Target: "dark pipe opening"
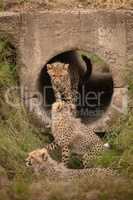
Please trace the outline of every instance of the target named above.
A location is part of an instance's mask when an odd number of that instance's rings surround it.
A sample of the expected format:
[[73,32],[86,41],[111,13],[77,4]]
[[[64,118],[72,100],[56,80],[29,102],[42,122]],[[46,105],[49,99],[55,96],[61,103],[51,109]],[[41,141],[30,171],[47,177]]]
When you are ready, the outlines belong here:
[[[89,123],[96,120],[97,119],[102,116],[102,115],[107,109],[111,102],[113,91],[113,79],[108,67],[105,62],[101,62],[101,58],[99,63],[98,57],[97,57],[93,55],[93,56],[88,53],[80,51],[69,51],[60,54],[51,59],[47,64],[50,63],[57,62],[61,62],[70,64],[73,68],[73,70],[78,70],[80,75],[80,79],[77,94],[76,100],[77,110],[77,116],[81,118],[84,123]],[[51,109],[51,105],[56,101],[53,88],[52,87],[51,79],[47,71],[47,69],[46,65],[45,65],[41,72],[39,82],[39,88],[44,98],[44,102],[45,108]],[[100,68],[100,72],[98,69],[96,72],[92,70],[95,64],[101,65]],[[88,58],[88,61],[90,64],[87,71],[86,64],[86,63],[83,57],[85,57],[84,56]],[[80,68],[76,66],[80,66],[83,65],[83,68],[80,72]]]
[[90,77],[85,83],[79,85],[78,91],[80,95],[80,98],[78,98],[77,103],[78,116],[82,119],[82,121],[86,123],[91,122],[97,119],[102,116],[103,113],[105,112],[109,105],[110,105],[113,93],[113,82],[112,77],[110,73],[106,73],[102,74],[101,73],[99,74],[95,74]]

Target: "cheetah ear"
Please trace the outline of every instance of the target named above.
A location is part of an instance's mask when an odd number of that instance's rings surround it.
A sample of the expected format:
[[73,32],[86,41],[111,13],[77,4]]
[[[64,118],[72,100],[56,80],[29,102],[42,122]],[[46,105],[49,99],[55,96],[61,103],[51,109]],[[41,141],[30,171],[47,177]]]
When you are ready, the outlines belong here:
[[52,68],[51,64],[47,64],[47,69],[49,70],[53,69]]
[[68,70],[69,66],[69,64],[64,64],[63,68],[66,70]]

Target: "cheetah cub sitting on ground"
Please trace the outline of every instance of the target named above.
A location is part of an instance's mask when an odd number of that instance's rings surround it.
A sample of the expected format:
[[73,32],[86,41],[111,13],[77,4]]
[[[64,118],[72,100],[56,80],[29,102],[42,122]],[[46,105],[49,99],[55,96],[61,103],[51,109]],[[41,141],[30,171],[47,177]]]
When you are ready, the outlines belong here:
[[44,172],[49,178],[54,179],[61,179],[65,180],[72,179],[78,177],[80,178],[87,175],[92,176],[97,176],[101,177],[108,176],[112,176],[116,174],[110,169],[108,168],[93,168],[77,170],[76,169],[74,170],[66,168],[62,163],[58,163],[52,159],[45,148],[42,149],[38,149],[30,153],[29,154],[27,159],[26,160],[26,165],[27,167],[31,167],[36,174],[39,174],[40,172]]
[[[55,102],[52,106],[52,133],[54,137],[54,143],[47,146],[46,148],[51,151],[51,145],[53,149],[57,147],[58,146],[61,147],[62,151],[62,162],[66,165],[68,165],[70,155],[70,146],[76,146],[77,154],[81,155],[83,159],[83,163],[84,167],[87,167],[89,161],[95,159],[99,153],[104,150],[104,145],[101,139],[96,135],[92,129],[86,128],[86,126],[85,125],[81,123],[80,119],[76,119],[73,114],[73,110],[75,110],[75,105],[73,104],[69,104],[63,101],[58,101],[60,102]],[[53,144],[58,144],[56,145]]]

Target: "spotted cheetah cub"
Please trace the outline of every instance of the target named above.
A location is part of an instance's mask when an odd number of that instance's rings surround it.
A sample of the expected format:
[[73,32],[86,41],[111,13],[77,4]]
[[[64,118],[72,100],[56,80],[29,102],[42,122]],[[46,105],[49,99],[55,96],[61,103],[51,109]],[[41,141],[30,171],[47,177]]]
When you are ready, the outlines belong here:
[[[82,65],[85,64],[86,70],[81,76],[81,71],[77,70],[79,66],[75,66],[75,63],[72,64],[70,61],[69,64],[68,64],[61,62],[55,62],[48,64],[47,65],[47,70],[49,75],[51,79],[52,85],[55,93],[56,101],[60,100],[65,100],[66,102],[75,104],[77,100],[78,87],[81,80],[84,81],[87,79],[85,78],[89,78],[92,72],[92,65],[90,61],[87,56],[82,56],[82,61],[83,61]],[[83,65],[82,67],[84,68]]]
[[26,165],[27,167],[31,167],[34,172],[38,175],[41,172],[45,173],[47,176],[53,180],[54,179],[61,179],[66,180],[72,179],[77,177],[78,178],[88,175],[91,176],[101,176],[99,177],[108,176],[113,176],[114,174],[114,173],[111,169],[107,168],[95,168],[83,169],[79,170],[75,169],[76,170],[66,168],[62,163],[58,163],[52,159],[45,148],[41,149],[38,149],[30,153],[29,154],[26,160]]
[[53,88],[55,93],[56,101],[60,100],[63,99],[61,100],[66,100],[68,102],[72,102],[73,100],[72,87],[70,75],[69,70],[69,64],[67,64],[59,62],[54,62],[56,63],[47,64],[47,67],[48,73],[50,76]]
[[[73,110],[75,110],[75,105],[73,104],[69,104],[63,101],[58,101],[60,102],[55,102],[52,106],[52,133],[54,137],[54,143],[61,147],[62,151],[62,162],[66,165],[68,165],[70,153],[70,146],[73,146],[76,150],[78,155],[79,153],[83,158],[83,163],[84,167],[87,167],[89,161],[96,158],[99,153],[104,150],[104,145],[101,139],[95,134],[93,130],[88,128],[83,124],[81,123],[80,119],[75,118],[73,114]],[[54,145],[52,143],[53,147],[54,149]],[[49,149],[51,149],[50,148],[46,147]],[[51,143],[50,146],[51,147]]]

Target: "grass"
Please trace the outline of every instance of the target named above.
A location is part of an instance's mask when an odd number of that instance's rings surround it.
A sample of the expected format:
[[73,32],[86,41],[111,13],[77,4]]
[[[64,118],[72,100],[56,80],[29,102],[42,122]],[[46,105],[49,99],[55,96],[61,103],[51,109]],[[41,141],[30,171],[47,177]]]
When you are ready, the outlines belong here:
[[[69,183],[59,181],[59,182],[50,181],[43,175],[37,177],[29,170],[25,166],[24,161],[28,152],[39,147],[42,147],[48,141],[48,137],[43,130],[35,126],[31,122],[31,116],[28,114],[23,106],[17,109],[10,106],[5,102],[4,96],[5,92],[8,87],[15,86],[19,84],[18,78],[16,72],[16,66],[15,59],[16,57],[15,50],[8,42],[8,41],[2,38],[0,41],[0,110],[0,166],[2,166],[4,170],[0,176],[0,182],[3,175],[7,174],[10,181],[7,187],[0,185],[0,200],[10,200],[8,199],[17,200],[34,200],[38,199],[55,200],[83,200],[81,199],[91,200],[95,198],[97,200],[132,200],[133,192],[132,187],[133,189],[133,156],[133,115],[130,113],[115,124],[106,139],[109,141],[112,146],[112,150],[105,153],[100,157],[97,160],[94,164],[97,166],[111,167],[118,170],[125,177],[121,178],[99,179],[95,177],[87,177],[80,180],[75,180]],[[15,101],[19,101],[19,95],[16,91],[11,97]],[[129,85],[130,94],[132,94],[132,84],[130,78]],[[74,166],[79,166],[79,162],[74,160]],[[70,166],[73,166],[72,162]]]
[[3,11],[3,0],[0,0],[0,11]]
[[131,0],[82,0],[81,2],[87,6],[88,5],[89,7],[89,5],[93,7],[108,8],[123,8],[132,7],[133,5],[133,1]]
[[[131,0],[72,0],[68,1],[64,0],[58,0],[46,1],[46,2],[41,0],[36,2],[34,0],[34,2],[30,0],[16,0],[15,6],[14,8],[14,4],[12,4],[9,2],[10,5],[7,5],[9,4],[3,6],[3,1],[5,0],[0,0],[0,5],[1,10],[12,10],[17,7],[18,10],[22,8],[22,9],[32,9],[33,6],[33,9],[43,9],[47,8],[49,9],[64,8],[66,9],[78,7],[78,8],[83,7],[84,9],[91,8],[108,8],[119,9],[128,8],[132,9],[133,5],[133,1]],[[26,6],[23,7],[23,5],[24,5]],[[22,7],[21,6],[22,4]]]
[[98,161],[102,166],[106,165],[109,166],[113,166],[113,168],[115,168],[119,169],[121,173],[131,178],[133,178],[133,131],[133,112],[132,108],[133,104],[132,105],[133,91],[133,81],[132,76],[133,78],[133,72],[132,68],[133,64],[133,60],[130,60],[129,64],[126,67],[126,71],[125,78],[128,84],[128,91],[129,107],[129,111],[127,115],[123,116],[122,117],[117,123],[113,125],[112,130],[108,133],[107,137],[108,141],[111,145],[113,149],[113,150],[108,153],[105,153]]
[[32,1],[30,0],[17,0],[18,4],[21,4],[26,3]]
[[[64,200],[75,200],[79,199],[81,200],[85,199],[90,200],[94,199],[99,200],[111,200],[115,199],[124,200],[126,199],[131,200],[132,198],[132,189],[130,184],[126,182],[125,182],[121,179],[115,181],[112,179],[110,179],[110,183],[108,180],[102,180],[95,178],[95,179],[90,177],[89,180],[86,176],[86,178],[82,179],[79,181],[76,180],[68,184],[62,183],[64,182],[59,182],[55,184],[54,182],[50,183],[49,181],[46,181],[45,184],[43,182],[37,183],[32,186],[32,190],[35,192],[31,194],[37,197],[38,191],[44,199],[55,200],[59,200],[57,199]],[[43,187],[43,189],[41,186],[42,183]],[[128,187],[128,191],[127,193],[127,189]]]
[[108,74],[109,70],[110,72],[108,64],[106,64],[106,62],[97,55],[93,53],[89,53],[84,51],[79,51],[79,54],[80,56],[85,55],[90,59],[93,66],[95,70],[95,71],[100,72],[107,72]]
[[133,127],[133,116],[131,112],[130,114],[122,119],[121,120],[117,125],[113,127],[111,132],[108,135],[108,140],[112,147],[112,150],[109,151],[104,153],[97,161],[97,166],[105,166],[105,167],[109,166],[120,171],[122,174],[130,177],[133,178],[133,160],[132,156],[133,152],[133,131],[132,133]]
[[5,38],[1,38],[0,47],[0,88],[4,88],[6,87],[13,86],[15,85],[17,80],[16,69],[16,53],[14,48]]
[[[28,152],[44,144],[45,142],[45,137],[43,140],[41,137],[40,132],[43,132],[32,125],[31,126],[29,116],[28,114],[23,106],[21,106],[17,109],[12,107],[5,102],[5,95],[6,89],[10,87],[14,87],[18,85],[17,75],[16,74],[16,64],[12,62],[12,57],[14,57],[14,48],[11,48],[9,44],[7,42],[2,39],[0,43],[0,50],[1,54],[0,59],[0,91],[1,89],[0,98],[0,119],[1,117],[0,126],[0,162],[2,166],[6,169],[9,174],[15,174],[17,169],[19,172],[21,168],[24,164],[24,159],[27,153]],[[11,97],[12,101],[19,102],[19,97],[18,92],[12,92]]]

